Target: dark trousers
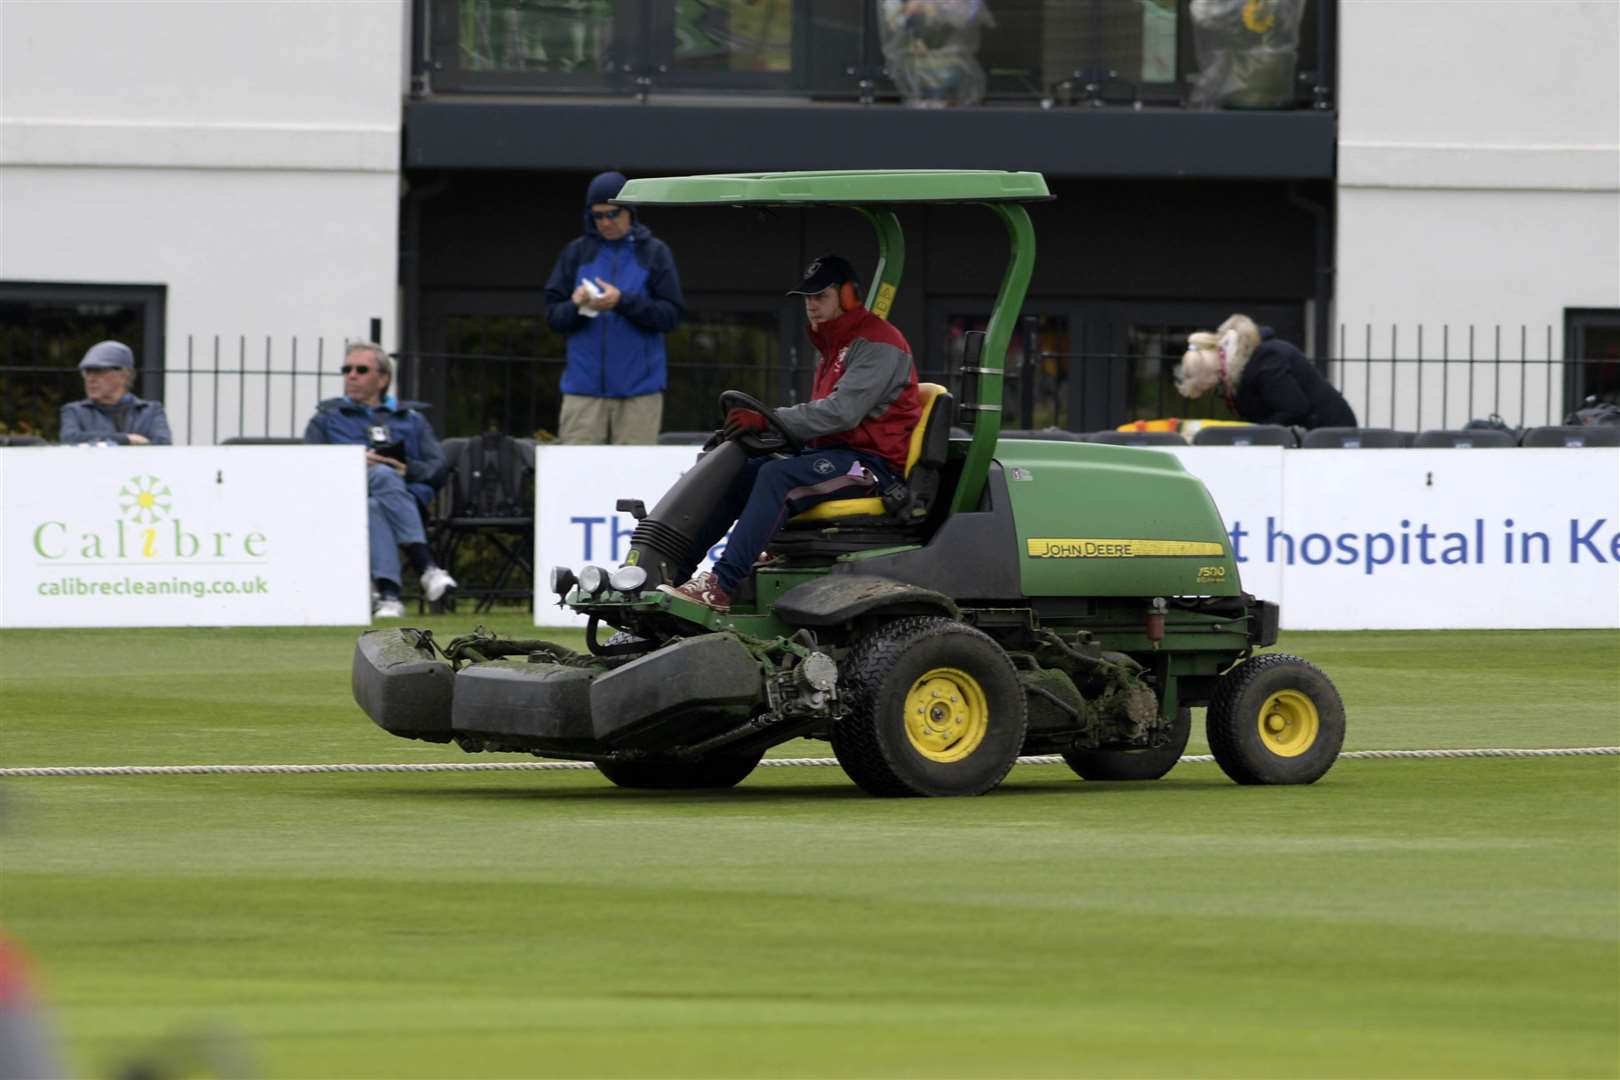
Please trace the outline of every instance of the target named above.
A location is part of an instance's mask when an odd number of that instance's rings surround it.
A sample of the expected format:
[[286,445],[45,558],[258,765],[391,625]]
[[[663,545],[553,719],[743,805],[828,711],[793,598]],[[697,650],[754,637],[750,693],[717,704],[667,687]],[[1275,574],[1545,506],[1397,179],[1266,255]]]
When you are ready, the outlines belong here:
[[714,565],[719,587],[731,595],[750,572],[754,562],[769,541],[790,517],[831,499],[874,497],[893,482],[892,468],[877,456],[845,448],[808,449],[796,456],[782,458],[758,457],[749,459],[725,493],[697,539],[699,559],[726,534],[726,528],[736,521],[721,558]]

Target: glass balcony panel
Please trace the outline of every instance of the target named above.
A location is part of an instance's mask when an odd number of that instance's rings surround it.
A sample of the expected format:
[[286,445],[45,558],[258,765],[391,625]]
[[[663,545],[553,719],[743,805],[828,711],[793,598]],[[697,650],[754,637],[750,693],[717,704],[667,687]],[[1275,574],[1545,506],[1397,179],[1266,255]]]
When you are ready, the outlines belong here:
[[794,0],[676,0],[672,81],[686,74],[707,75],[737,73],[787,75],[793,69]]
[[[435,89],[659,94],[778,92],[831,101],[865,100],[941,107],[988,104],[1056,106],[1185,106],[1194,90],[1211,106],[1238,108],[1308,107],[1319,72],[1316,5],[1305,0],[620,0],[441,0],[432,7]],[[1201,89],[1219,83],[1218,95]]]
[[457,10],[457,65],[461,70],[585,75],[600,74],[611,69],[614,28],[613,4],[608,0],[460,0]]

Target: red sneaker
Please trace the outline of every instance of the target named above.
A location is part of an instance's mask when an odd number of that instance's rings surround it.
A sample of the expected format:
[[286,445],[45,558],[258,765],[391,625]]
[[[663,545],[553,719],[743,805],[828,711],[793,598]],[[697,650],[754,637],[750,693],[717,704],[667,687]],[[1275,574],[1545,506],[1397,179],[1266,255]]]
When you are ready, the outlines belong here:
[[711,572],[703,571],[695,575],[679,588],[663,585],[658,586],[659,591],[697,603],[721,613],[730,612],[732,597],[718,586],[717,580]]

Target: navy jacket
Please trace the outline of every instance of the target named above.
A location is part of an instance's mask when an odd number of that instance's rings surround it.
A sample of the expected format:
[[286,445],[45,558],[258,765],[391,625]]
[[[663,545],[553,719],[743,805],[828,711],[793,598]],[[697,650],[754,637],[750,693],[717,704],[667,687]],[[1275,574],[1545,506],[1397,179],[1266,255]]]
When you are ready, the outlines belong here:
[[1245,363],[1230,403],[1239,417],[1252,423],[1302,427],[1308,429],[1323,427],[1356,427],[1356,417],[1345,399],[1293,345],[1269,336],[1269,328],[1262,328],[1262,341]]
[[[552,329],[567,336],[566,365],[561,382],[562,393],[595,397],[626,398],[663,391],[667,383],[667,363],[663,335],[676,328],[684,317],[684,300],[672,250],[639,222],[620,241],[603,241],[587,215],[586,234],[572,240],[558,257],[545,287],[546,317]],[[599,277],[621,290],[619,305],[593,319],[580,315],[570,296],[582,279]]]
[[161,402],[145,400],[126,392],[117,404],[109,406],[98,405],[87,398],[63,406],[60,411],[60,441],[64,443],[102,440],[128,444],[128,434],[140,434],[154,445],[171,445],[172,435]]
[[407,467],[405,475],[407,486],[418,499],[426,503],[442,480],[445,468],[443,453],[430,425],[422,414],[411,408],[380,405],[369,408],[345,396],[322,400],[306,428],[303,441],[313,444],[370,445],[370,428],[381,425],[388,430],[390,441],[403,443]]

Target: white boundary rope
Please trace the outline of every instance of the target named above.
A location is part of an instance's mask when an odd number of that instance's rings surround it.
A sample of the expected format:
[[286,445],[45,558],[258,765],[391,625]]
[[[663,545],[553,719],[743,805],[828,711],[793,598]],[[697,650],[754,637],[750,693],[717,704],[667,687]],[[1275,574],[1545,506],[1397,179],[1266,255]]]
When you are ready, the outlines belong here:
[[[513,762],[365,764],[203,765],[136,766],[75,766],[0,768],[0,778],[276,774],[372,773],[419,773],[595,770],[596,766],[588,762],[558,761],[536,762]],[[1353,760],[1564,757],[1569,756],[1620,756],[1620,747],[1577,747],[1573,748],[1504,748],[1354,751],[1341,754],[1340,759]],[[760,767],[824,767],[838,765],[834,757],[815,758],[765,758],[760,763]],[[1054,765],[1064,763],[1060,755],[1019,757],[1019,765]],[[1214,761],[1213,755],[1188,755],[1180,758],[1180,763],[1206,763]]]

